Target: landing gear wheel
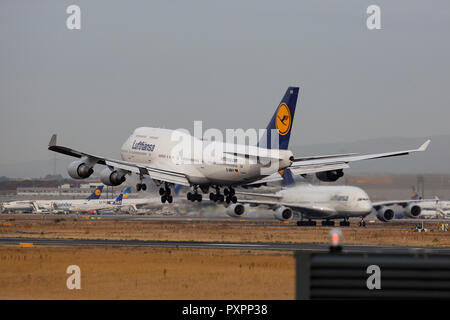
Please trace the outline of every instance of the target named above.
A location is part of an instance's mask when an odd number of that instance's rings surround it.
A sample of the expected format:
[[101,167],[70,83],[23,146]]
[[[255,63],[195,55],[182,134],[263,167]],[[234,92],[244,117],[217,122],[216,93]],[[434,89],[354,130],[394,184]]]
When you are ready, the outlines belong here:
[[233,203],[237,203],[237,197],[233,195],[231,198],[231,202]]
[[144,191],[146,191],[147,187],[146,184],[142,184],[141,186],[141,190]]
[[215,194],[211,192],[209,195],[209,199],[212,201],[215,201]]
[[359,227],[366,227],[366,222],[363,220],[359,222]]
[[190,192],[188,192],[187,195],[187,199],[191,201],[193,201],[192,197],[192,193]]
[[226,187],[224,190],[224,195],[227,196],[231,193],[229,191]]
[[162,197],[161,195],[161,202],[164,203],[166,202],[167,198],[164,194]]
[[341,221],[340,224],[341,227],[348,227],[350,226],[350,222],[347,220],[343,220],[345,221]]
[[164,188],[160,188],[159,191],[160,196],[164,195],[165,193],[165,192]]
[[333,221],[327,220],[323,220],[322,222],[322,226],[334,226],[335,224],[335,222]]
[[142,186],[139,182],[136,186],[137,193],[138,192],[141,190]]
[[297,221],[297,226],[316,226],[316,221],[310,220],[307,221],[303,220],[299,220],[301,221]]
[[170,194],[168,197],[167,195],[167,201],[168,203],[172,203],[173,202],[173,198]]

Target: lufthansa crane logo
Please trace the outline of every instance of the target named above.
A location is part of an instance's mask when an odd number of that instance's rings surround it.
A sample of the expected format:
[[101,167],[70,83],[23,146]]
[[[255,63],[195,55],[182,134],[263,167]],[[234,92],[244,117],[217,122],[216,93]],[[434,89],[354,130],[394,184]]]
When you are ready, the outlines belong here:
[[277,111],[276,118],[276,128],[277,128],[280,135],[285,135],[290,131],[291,123],[291,116],[290,111],[286,103],[281,103]]
[[98,196],[101,194],[101,191],[98,189],[95,190],[95,195]]

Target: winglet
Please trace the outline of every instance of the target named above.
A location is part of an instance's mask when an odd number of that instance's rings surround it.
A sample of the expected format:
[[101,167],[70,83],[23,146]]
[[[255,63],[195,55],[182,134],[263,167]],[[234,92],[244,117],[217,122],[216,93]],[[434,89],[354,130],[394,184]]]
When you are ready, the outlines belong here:
[[50,147],[55,146],[56,146],[57,136],[56,134],[53,134],[51,138],[48,146]]
[[418,151],[422,151],[421,152],[426,150],[428,147],[431,141],[432,140],[427,140],[426,142],[421,145],[418,149]]

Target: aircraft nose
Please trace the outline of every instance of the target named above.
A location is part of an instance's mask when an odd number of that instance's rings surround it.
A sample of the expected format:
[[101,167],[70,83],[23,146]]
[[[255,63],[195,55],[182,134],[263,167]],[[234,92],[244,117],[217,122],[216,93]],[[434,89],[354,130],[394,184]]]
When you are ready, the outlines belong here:
[[361,204],[362,206],[363,211],[368,212],[370,213],[372,210],[372,203],[369,201],[365,201]]

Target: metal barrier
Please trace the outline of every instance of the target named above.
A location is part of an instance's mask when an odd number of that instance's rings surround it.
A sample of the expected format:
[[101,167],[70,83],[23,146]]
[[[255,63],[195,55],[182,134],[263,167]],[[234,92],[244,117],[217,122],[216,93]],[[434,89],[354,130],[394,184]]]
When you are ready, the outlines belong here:
[[308,253],[296,252],[296,299],[308,299],[450,299],[450,255],[444,255],[421,253],[392,254],[388,253],[347,253],[343,252],[325,253]]

